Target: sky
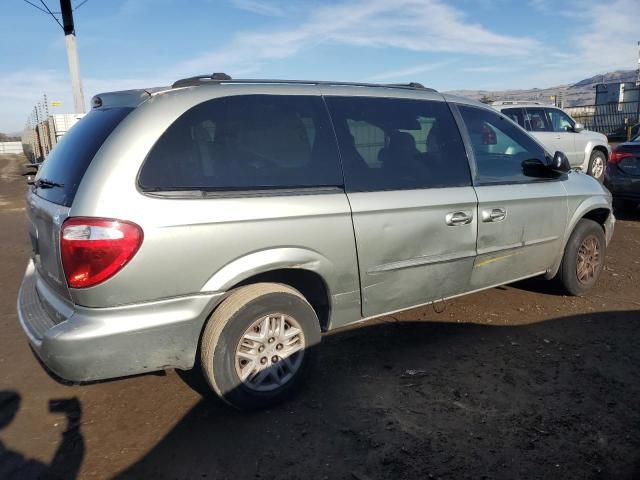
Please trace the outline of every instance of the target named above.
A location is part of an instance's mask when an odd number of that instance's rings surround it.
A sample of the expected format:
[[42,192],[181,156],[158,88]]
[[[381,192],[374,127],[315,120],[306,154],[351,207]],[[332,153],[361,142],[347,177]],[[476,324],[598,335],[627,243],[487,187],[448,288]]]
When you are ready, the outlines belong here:
[[[637,67],[640,17],[639,0],[371,0],[86,0],[73,0],[81,72],[86,102],[95,94],[105,91],[168,85],[179,78],[222,71],[236,78],[310,79],[386,83],[416,81],[439,90],[532,88],[571,83],[600,73]],[[22,0],[2,0],[2,28],[0,32],[0,132],[20,132],[30,112],[44,93],[63,104],[49,109],[54,113],[72,113],[73,107],[63,32],[53,19]],[[60,10],[58,0],[44,0],[53,12]],[[40,0],[29,0],[41,7]]]

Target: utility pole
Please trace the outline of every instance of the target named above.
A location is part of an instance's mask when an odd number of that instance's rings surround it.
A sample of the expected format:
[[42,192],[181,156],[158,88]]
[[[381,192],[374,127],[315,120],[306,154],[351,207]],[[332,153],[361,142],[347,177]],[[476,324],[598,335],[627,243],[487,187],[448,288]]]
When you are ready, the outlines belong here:
[[60,7],[62,16],[69,67],[74,103],[75,113],[85,113],[85,108],[84,95],[80,76],[79,61],[76,44],[76,40],[71,0],[60,0]]

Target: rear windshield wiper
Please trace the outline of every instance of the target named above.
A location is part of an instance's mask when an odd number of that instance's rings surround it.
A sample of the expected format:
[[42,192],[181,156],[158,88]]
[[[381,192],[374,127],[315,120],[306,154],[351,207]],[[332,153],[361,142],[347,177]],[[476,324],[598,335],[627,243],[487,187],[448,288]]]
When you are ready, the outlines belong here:
[[44,189],[57,187],[61,188],[64,187],[64,184],[59,183],[46,179],[39,179],[35,181],[30,183],[30,184],[35,186],[37,188],[42,188]]

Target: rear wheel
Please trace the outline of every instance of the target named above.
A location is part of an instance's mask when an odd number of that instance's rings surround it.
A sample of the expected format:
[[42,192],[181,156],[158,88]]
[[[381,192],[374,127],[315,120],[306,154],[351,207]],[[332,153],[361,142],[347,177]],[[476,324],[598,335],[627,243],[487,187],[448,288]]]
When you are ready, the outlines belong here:
[[588,219],[582,219],[578,223],[567,243],[558,275],[558,279],[569,294],[574,295],[582,295],[586,293],[595,285],[603,269],[606,250],[606,241],[602,227],[597,223]]
[[217,308],[206,325],[201,342],[201,362],[204,375],[211,388],[225,401],[235,407],[243,409],[254,409],[268,407],[285,399],[298,387],[315,353],[315,349],[321,338],[318,319],[312,307],[298,291],[285,285],[269,283],[260,283],[238,288]]
[[590,175],[602,183],[604,179],[604,174],[606,163],[606,158],[605,154],[598,150],[594,150],[591,155],[589,163],[588,174]]

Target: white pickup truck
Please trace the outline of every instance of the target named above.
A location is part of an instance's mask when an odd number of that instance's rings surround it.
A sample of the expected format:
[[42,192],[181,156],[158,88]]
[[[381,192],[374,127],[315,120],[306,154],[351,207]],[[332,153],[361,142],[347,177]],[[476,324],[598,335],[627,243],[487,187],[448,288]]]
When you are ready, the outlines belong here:
[[596,132],[585,130],[583,126],[558,107],[545,105],[538,102],[499,101],[491,103],[493,107],[525,129],[545,146],[549,152],[562,151],[568,158],[572,167],[577,168],[589,174],[601,182],[604,180],[604,172],[611,150],[606,136]]

